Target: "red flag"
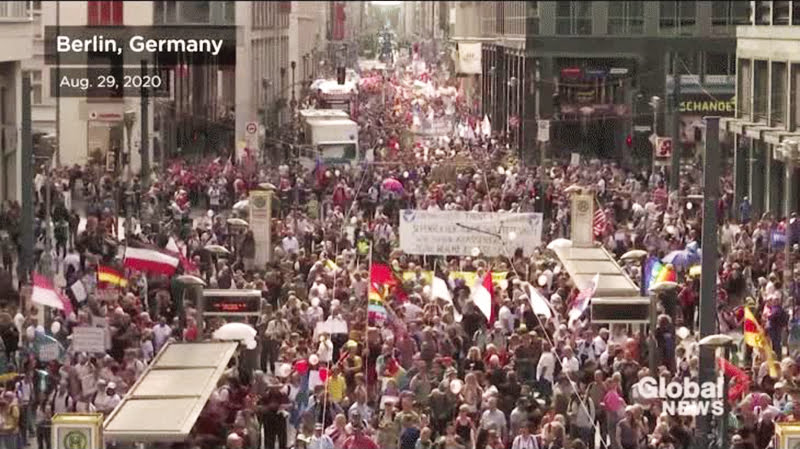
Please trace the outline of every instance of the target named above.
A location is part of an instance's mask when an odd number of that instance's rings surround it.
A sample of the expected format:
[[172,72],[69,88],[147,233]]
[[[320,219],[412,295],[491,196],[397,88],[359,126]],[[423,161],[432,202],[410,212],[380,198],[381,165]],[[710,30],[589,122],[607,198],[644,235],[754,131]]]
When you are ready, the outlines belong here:
[[723,374],[731,379],[729,389],[728,398],[731,403],[737,402],[749,389],[751,382],[750,378],[747,373],[724,358],[718,358],[718,365]]

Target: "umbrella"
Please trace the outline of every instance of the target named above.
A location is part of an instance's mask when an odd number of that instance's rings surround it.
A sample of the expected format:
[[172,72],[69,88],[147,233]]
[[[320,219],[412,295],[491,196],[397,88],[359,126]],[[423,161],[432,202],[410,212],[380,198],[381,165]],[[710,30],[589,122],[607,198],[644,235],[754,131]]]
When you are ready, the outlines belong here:
[[554,250],[562,248],[568,248],[572,247],[572,244],[571,240],[560,238],[559,238],[552,241],[547,245],[547,249]]
[[228,323],[222,326],[213,333],[213,338],[219,340],[253,340],[257,334],[257,331],[251,326],[245,323],[231,322],[233,323]]
[[204,247],[204,249],[208,251],[216,254],[229,255],[230,251],[226,248],[220,245],[212,244]]
[[387,178],[382,182],[382,187],[387,190],[397,192],[403,192],[404,188],[401,182],[393,178]]
[[727,335],[721,334],[715,334],[704,337],[697,343],[701,346],[725,346],[733,344],[734,342],[733,338]]
[[196,276],[190,275],[180,275],[176,277],[177,281],[186,285],[198,285],[205,286],[206,284],[204,280]]
[[678,284],[676,282],[668,281],[665,281],[656,283],[650,287],[650,291],[659,292],[668,290],[673,289],[678,287]]
[[689,276],[696,277],[697,277],[701,276],[702,270],[701,266],[699,265],[694,265],[696,266],[692,266],[689,270]]
[[249,199],[245,199],[238,202],[233,205],[233,209],[237,210],[249,208]]
[[239,218],[230,218],[226,220],[229,225],[238,226],[244,226],[244,227],[248,226],[248,222],[244,220]]
[[689,266],[699,261],[699,255],[698,253],[686,250],[675,250],[666,255],[662,260],[663,263],[671,264],[677,268],[684,268]]
[[646,256],[647,252],[643,250],[632,250],[623,254],[620,258],[620,260],[626,261],[627,260],[635,260],[640,259]]

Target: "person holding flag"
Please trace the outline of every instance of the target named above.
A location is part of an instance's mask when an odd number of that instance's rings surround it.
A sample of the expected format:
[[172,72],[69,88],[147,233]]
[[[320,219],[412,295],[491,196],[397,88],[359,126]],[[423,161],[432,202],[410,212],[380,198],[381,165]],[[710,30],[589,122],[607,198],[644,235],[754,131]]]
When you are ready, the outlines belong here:
[[747,345],[764,353],[768,365],[770,377],[777,378],[780,374],[778,364],[775,359],[775,354],[772,348],[772,344],[767,337],[763,328],[753,314],[749,307],[744,307],[744,319],[743,326],[744,340]]

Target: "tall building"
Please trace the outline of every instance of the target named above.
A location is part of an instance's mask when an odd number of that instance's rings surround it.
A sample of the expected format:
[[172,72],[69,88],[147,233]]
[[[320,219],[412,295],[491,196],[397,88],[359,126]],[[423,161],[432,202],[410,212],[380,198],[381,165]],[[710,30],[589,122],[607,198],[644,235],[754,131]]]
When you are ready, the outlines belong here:
[[260,122],[262,137],[275,140],[278,136],[273,132],[277,127],[288,124],[291,119],[293,106],[292,99],[299,103],[304,87],[320,73],[327,37],[329,10],[329,1],[254,2],[236,2],[237,34],[241,38],[237,45],[237,54],[235,76],[235,93],[229,97],[235,99],[235,124],[237,148],[241,148],[245,138],[245,129],[248,122]]
[[800,1],[786,1],[754,2],[750,24],[737,27],[737,46],[736,57],[737,79],[736,89],[737,97],[735,116],[721,122],[721,133],[732,137],[734,158],[735,188],[734,195],[737,206],[746,195],[752,206],[752,218],[769,211],[777,218],[800,210],[798,189],[800,160],[798,145],[800,141]]
[[13,1],[1,1],[0,6],[0,42],[4,43],[0,47],[0,201],[21,199],[21,161],[20,136],[22,113],[21,105],[22,95],[21,85],[22,79],[22,61],[28,59],[33,52],[33,35],[32,20],[27,7],[27,2]]
[[[130,166],[134,173],[140,171],[141,161],[139,149],[142,144],[140,122],[142,115],[139,98],[129,97],[62,97],[54,89],[55,66],[45,65],[42,34],[44,26],[148,26],[153,24],[153,2],[91,1],[44,1],[33,7],[33,15],[36,19],[36,37],[32,59],[25,64],[25,69],[33,77],[34,132],[48,134],[57,133],[54,158],[63,165],[84,164],[90,161],[106,164],[110,155],[120,168],[121,155],[130,149]],[[120,70],[125,65],[139,67],[139,61],[116,60],[107,62],[108,70]],[[126,114],[137,123],[132,128],[131,135],[127,135],[125,124]],[[153,115],[149,107],[147,125],[149,136],[153,135]],[[85,64],[64,64],[58,66],[64,68],[87,66]],[[147,147],[152,161],[153,144],[149,141]]]
[[[647,139],[653,131],[654,116],[658,135],[669,135],[664,118],[667,91],[672,87],[672,61],[675,54],[681,88],[680,106],[683,135],[679,147],[688,153],[698,146],[700,117],[710,111],[724,115],[733,115],[735,87],[735,26],[747,21],[751,4],[742,1],[660,2],[634,1],[510,1],[506,2],[460,2],[451,8],[455,14],[454,41],[481,43],[481,112],[489,117],[495,130],[508,133],[530,157],[536,148],[563,157],[570,152],[579,152],[588,157],[649,160],[653,149]],[[550,123],[549,145],[536,145],[538,118]],[[653,97],[659,97],[655,111],[648,105]],[[466,31],[460,24],[462,20],[468,24]]]

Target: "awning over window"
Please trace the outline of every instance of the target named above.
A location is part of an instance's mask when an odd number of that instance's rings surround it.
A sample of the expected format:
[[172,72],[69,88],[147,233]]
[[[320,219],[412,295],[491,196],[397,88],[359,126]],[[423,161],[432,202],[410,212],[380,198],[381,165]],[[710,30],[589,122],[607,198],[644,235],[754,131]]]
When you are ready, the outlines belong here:
[[109,415],[104,424],[104,437],[109,441],[164,442],[178,442],[186,439],[235,352],[238,342],[207,342],[203,343],[172,343],[163,349],[113,412]]

